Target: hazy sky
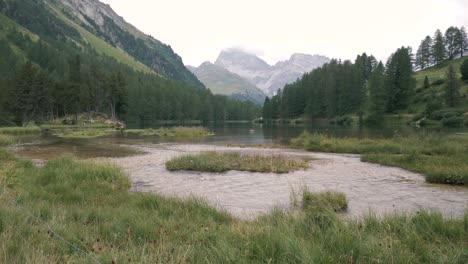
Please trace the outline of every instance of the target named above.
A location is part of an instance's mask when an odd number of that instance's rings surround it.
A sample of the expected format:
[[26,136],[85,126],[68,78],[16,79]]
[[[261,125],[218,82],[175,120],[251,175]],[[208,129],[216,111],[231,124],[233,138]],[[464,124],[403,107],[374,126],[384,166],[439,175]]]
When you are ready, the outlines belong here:
[[222,49],[236,47],[248,50],[258,55],[270,63],[287,58],[294,52],[325,55],[333,58],[352,59],[359,53],[366,52],[384,60],[397,48],[403,45],[409,45],[416,49],[421,39],[428,35],[432,35],[437,28],[444,30],[451,25],[468,27],[468,0],[280,0],[109,0],[100,0],[111,5],[115,11],[136,27],[169,45],[183,58],[185,64],[197,66],[207,60],[214,62]]

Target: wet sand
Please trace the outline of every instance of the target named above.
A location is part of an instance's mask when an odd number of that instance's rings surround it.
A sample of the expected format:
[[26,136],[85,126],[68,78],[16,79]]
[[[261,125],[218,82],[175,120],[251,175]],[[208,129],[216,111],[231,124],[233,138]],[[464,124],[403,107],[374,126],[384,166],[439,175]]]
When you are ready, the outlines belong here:
[[[133,147],[146,153],[142,155],[110,159],[128,172],[132,181],[132,192],[152,192],[171,197],[201,197],[217,208],[224,209],[238,217],[249,219],[268,212],[275,208],[290,208],[292,190],[299,191],[305,186],[312,192],[332,190],[345,193],[349,201],[348,215],[352,217],[365,215],[371,211],[378,215],[395,212],[404,212],[413,213],[423,209],[441,211],[446,217],[461,217],[468,208],[468,188],[425,183],[423,176],[400,169],[361,162],[359,155],[344,155],[307,152],[283,149],[240,148],[209,145],[181,144],[155,144]],[[170,172],[165,169],[165,162],[177,156],[197,153],[202,151],[233,151],[248,154],[298,156],[313,158],[308,169],[285,174],[240,172],[232,171],[225,173],[181,172]]]

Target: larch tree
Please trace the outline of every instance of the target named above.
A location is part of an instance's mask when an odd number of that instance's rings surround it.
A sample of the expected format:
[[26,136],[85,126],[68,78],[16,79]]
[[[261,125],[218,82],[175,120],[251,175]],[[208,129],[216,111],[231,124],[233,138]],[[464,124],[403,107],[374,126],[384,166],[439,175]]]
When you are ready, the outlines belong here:
[[439,65],[446,57],[445,42],[444,38],[440,30],[437,30],[434,36],[432,50],[432,54],[435,65]]
[[457,37],[459,37],[460,33],[459,34],[459,29],[456,27],[451,26],[446,30],[445,35],[445,39],[446,55],[449,60],[452,60],[458,53],[457,44]]
[[459,93],[460,85],[455,69],[451,64],[446,74],[445,95],[445,101],[447,106],[452,107],[456,106],[458,103],[460,95]]
[[368,113],[369,111],[367,122],[376,124],[380,122],[385,112],[386,99],[385,86],[385,76],[384,78],[385,69],[381,61],[372,74],[369,80],[369,106]]

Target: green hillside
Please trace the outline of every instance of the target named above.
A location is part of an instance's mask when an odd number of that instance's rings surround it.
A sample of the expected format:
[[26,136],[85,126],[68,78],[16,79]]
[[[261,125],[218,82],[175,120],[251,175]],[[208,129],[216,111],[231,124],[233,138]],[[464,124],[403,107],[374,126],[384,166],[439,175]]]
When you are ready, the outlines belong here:
[[208,62],[204,62],[199,68],[189,67],[189,68],[212,93],[229,96],[242,100],[245,100],[253,102],[257,104],[263,104],[266,96],[261,90],[239,75],[232,73],[225,69]]
[[[259,116],[259,107],[249,102],[243,102],[213,94],[203,86],[183,64],[171,65],[168,60],[152,57],[161,62],[156,68],[150,67],[125,51],[117,45],[113,45],[100,35],[94,34],[55,6],[51,7],[42,1],[32,0],[15,1],[9,0],[0,0],[0,125],[27,125],[31,123],[40,124],[65,117],[74,116],[84,112],[100,112],[121,120],[132,127],[149,127],[164,121],[176,121],[199,120],[205,122],[231,120],[253,120]],[[174,55],[173,62],[181,61],[179,57]],[[179,72],[174,75],[167,74],[174,71]],[[93,0],[86,3],[100,3]],[[169,52],[165,56],[173,56]]]
[[[408,109],[409,112],[418,113],[425,111],[428,102],[432,100],[438,100],[443,103],[444,97],[444,90],[446,75],[448,68],[452,65],[455,69],[459,78],[461,78],[460,67],[464,60],[468,59],[468,57],[464,57],[449,61],[444,61],[441,65],[432,67],[415,73],[415,77],[417,82],[416,91],[413,102]],[[463,112],[468,112],[468,83],[460,80],[461,87],[459,92],[461,96],[460,103],[454,108]],[[424,88],[424,78],[427,76],[431,85],[428,89]]]
[[149,73],[154,73],[154,71],[147,66],[132,57],[124,51],[109,44],[105,41],[99,38],[76,23],[68,18],[57,9],[51,6],[56,13],[57,17],[64,21],[64,22],[77,30],[85,41],[89,44],[98,52],[107,56],[111,57],[115,59],[119,62],[129,66],[138,71]]

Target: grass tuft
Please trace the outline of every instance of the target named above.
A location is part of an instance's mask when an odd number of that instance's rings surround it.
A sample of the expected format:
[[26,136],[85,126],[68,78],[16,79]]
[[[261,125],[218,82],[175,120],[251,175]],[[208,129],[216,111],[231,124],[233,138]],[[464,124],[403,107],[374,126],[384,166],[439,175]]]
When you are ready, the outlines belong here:
[[335,212],[343,212],[347,210],[348,206],[347,198],[343,193],[337,192],[331,192],[331,191],[316,193],[312,193],[306,190],[303,191],[302,208],[305,210],[322,211],[331,209]]
[[188,155],[175,158],[166,163],[166,168],[170,171],[192,171],[215,172],[219,173],[233,170],[268,173],[287,173],[302,169],[306,169],[310,166],[307,161],[298,159],[293,159],[280,156],[242,155],[238,153],[203,152],[195,155]]

